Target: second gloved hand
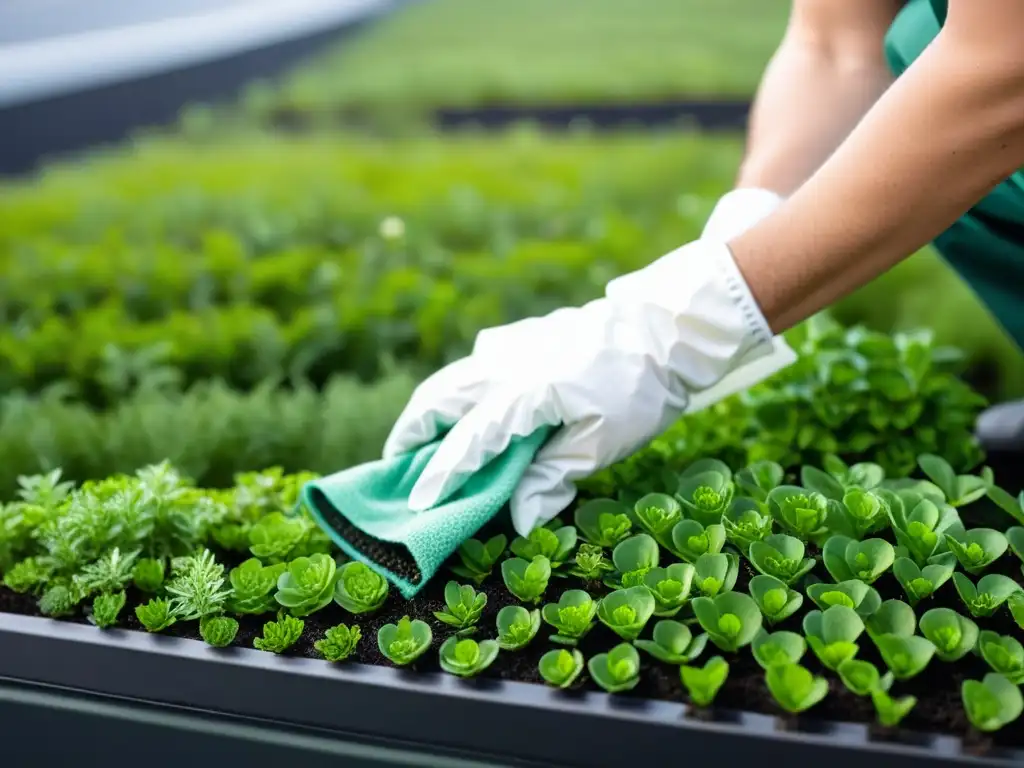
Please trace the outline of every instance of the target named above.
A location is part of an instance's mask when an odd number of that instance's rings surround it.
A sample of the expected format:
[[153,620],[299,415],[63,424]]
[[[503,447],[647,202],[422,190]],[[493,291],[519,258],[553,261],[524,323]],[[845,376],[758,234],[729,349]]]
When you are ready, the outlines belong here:
[[775,342],[727,247],[720,242],[697,241],[669,254],[648,267],[611,282],[603,299],[481,332],[471,354],[439,371],[417,389],[386,442],[385,457],[413,450],[447,433],[410,495],[412,509],[429,509],[458,489],[465,479],[507,448],[512,437],[527,436],[543,426],[561,427],[537,455],[510,501],[514,526],[523,535],[560,513],[576,496],[575,482],[631,454],[667,428],[697,399],[704,406],[793,362],[793,352]]

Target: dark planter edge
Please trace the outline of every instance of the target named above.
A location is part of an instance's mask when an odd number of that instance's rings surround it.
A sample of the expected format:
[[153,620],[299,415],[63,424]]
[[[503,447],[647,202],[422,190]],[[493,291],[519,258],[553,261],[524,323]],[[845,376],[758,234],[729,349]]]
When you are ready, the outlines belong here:
[[874,739],[870,726],[845,723],[808,723],[812,730],[781,729],[775,716],[740,712],[717,712],[697,718],[686,716],[688,707],[682,703],[621,698],[601,693],[568,694],[530,683],[484,680],[465,681],[442,673],[424,673],[358,664],[333,665],[315,659],[284,657],[246,648],[214,649],[198,641],[126,630],[102,630],[79,623],[0,613],[0,679],[295,725],[368,738],[387,739],[470,754],[570,766],[616,765],[658,759],[671,754],[719,760],[798,762],[828,760],[831,768],[855,767],[871,759],[873,768],[931,766],[1003,766],[1024,760],[1024,751],[1004,751],[997,755],[972,755],[956,737],[938,735],[919,737],[914,744]]
[[[546,130],[563,131],[585,126],[596,131],[612,131],[630,128],[649,130],[687,128],[703,131],[722,132],[743,131],[746,127],[751,107],[750,98],[707,97],[653,101],[589,103],[512,104],[499,103],[460,107],[442,105],[404,113],[407,118],[445,133],[468,129],[502,131],[523,123],[533,123]],[[371,108],[351,107],[309,112],[288,108],[272,109],[265,117],[271,127],[284,132],[300,134],[328,126],[369,129],[389,114]]]

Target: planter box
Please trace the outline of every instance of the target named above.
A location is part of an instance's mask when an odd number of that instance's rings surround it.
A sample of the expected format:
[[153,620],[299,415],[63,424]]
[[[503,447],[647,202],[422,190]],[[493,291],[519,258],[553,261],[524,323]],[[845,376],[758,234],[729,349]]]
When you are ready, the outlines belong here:
[[[874,738],[868,726],[809,722],[785,727],[773,716],[726,712],[694,719],[682,703],[617,698],[603,694],[566,694],[538,685],[483,680],[463,681],[452,676],[284,657],[247,649],[215,650],[198,641],[121,630],[103,631],[87,625],[2,613],[0,625],[0,709],[9,728],[57,736],[46,741],[45,753],[70,758],[92,742],[105,751],[125,746],[150,765],[179,765],[189,759],[208,765],[223,755],[236,764],[247,758],[264,765],[283,756],[306,765],[337,764],[342,757],[347,765],[475,765],[620,766],[630,764],[664,764],[667,758],[719,765],[827,765],[831,768],[913,768],[929,766],[997,766],[1021,763],[1024,752],[973,755],[955,738],[936,735],[899,743]],[[38,762],[39,748],[32,739],[25,745]]]

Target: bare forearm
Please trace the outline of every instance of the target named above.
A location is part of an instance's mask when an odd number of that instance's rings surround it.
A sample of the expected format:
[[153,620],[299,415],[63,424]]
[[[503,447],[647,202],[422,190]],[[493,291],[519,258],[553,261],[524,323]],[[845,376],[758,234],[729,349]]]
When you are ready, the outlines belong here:
[[790,33],[772,60],[761,83],[751,116],[746,155],[737,180],[737,186],[768,189],[785,196],[793,193],[820,167],[890,84],[892,80],[879,43],[877,51],[839,52],[802,34]]
[[947,29],[895,85],[888,90],[837,151],[777,212],[730,244],[737,263],[774,331],[783,331],[859,287],[932,240],[1024,162],[1024,70],[1014,44],[1004,43],[1008,23],[1024,22],[1024,14],[1015,0],[989,0],[982,13],[965,0],[952,0]]

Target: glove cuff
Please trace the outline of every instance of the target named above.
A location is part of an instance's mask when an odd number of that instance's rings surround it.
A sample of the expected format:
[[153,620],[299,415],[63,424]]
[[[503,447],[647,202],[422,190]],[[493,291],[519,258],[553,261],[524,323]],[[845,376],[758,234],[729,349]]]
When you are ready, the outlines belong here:
[[723,242],[699,240],[675,250],[643,269],[615,279],[606,286],[606,298],[624,313],[635,312],[651,338],[647,348],[654,350],[660,364],[670,371],[686,391],[691,394],[712,388],[736,368],[769,355],[773,349],[773,334],[733,258],[729,249]]
[[740,188],[732,191],[723,196],[716,205],[704,227],[701,238],[727,242],[742,234],[776,210],[784,202],[784,198],[776,193],[766,189],[754,188]]

